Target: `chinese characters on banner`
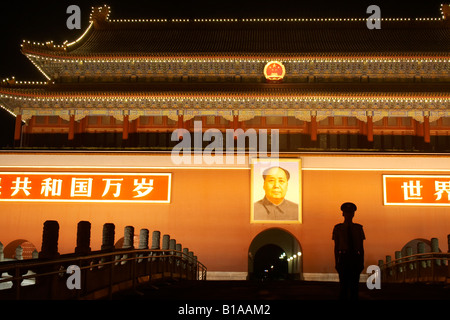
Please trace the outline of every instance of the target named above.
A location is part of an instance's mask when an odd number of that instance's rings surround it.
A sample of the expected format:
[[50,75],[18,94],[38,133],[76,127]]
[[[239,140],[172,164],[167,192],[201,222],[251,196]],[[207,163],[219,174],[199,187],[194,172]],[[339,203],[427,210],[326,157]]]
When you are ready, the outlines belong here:
[[384,205],[418,205],[425,206],[429,205],[436,206],[450,206],[450,176],[440,175],[383,175]]
[[152,203],[170,203],[171,173],[105,173],[31,172],[0,172],[0,201],[48,201],[71,202],[107,202]]

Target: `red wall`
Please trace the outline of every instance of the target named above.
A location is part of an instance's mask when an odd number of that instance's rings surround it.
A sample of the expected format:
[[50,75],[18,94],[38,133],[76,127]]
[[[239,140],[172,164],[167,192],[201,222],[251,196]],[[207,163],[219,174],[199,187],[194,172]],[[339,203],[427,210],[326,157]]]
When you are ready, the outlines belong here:
[[334,273],[333,243],[331,237],[333,226],[343,220],[339,208],[342,202],[353,201],[358,207],[354,220],[363,225],[367,239],[365,243],[366,265],[373,264],[400,249],[411,239],[438,237],[441,251],[447,251],[447,236],[450,232],[450,207],[410,207],[384,206],[382,201],[382,173],[395,174],[395,172],[367,171],[303,170],[303,209],[302,224],[250,224],[250,169],[241,167],[233,169],[182,169],[178,168],[152,169],[151,172],[172,172],[172,199],[170,204],[57,203],[0,202],[0,240],[5,246],[15,239],[25,239],[33,243],[40,251],[41,247],[43,223],[47,220],[57,220],[60,226],[59,253],[73,252],[76,245],[76,230],[78,221],[85,220],[91,221],[91,250],[99,250],[101,245],[103,224],[109,222],[116,225],[116,241],[123,236],[124,226],[133,225],[137,236],[142,227],[151,231],[158,230],[174,238],[185,247],[189,248],[210,271],[234,271],[247,272],[249,246],[254,237],[263,230],[274,227],[282,228],[294,235],[299,241],[303,251],[303,273]]

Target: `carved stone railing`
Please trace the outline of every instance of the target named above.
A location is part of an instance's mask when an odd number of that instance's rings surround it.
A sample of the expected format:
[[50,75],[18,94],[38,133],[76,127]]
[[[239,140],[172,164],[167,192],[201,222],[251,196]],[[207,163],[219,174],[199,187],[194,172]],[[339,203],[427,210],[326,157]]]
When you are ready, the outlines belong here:
[[196,280],[206,280],[206,268],[188,248],[184,248],[168,235],[163,235],[162,248],[160,246],[160,231],[153,231],[151,247],[148,246],[149,229],[141,229],[138,248],[133,247],[134,228],[130,226],[125,227],[125,232],[122,248],[118,249],[114,245],[114,224],[108,223],[103,226],[103,241],[101,250],[91,251],[89,247],[90,223],[83,221],[78,224],[77,245],[74,253],[60,255],[57,250],[57,235],[59,227],[57,221],[45,221],[42,248],[38,258],[23,260],[11,260],[0,262],[0,299],[94,299],[111,298],[115,292],[132,289],[142,284],[163,279]]
[[[425,243],[419,241],[417,244],[417,253],[413,255],[413,251],[411,247],[406,247],[406,254],[401,251],[396,251],[394,261],[390,255],[386,256],[386,261],[379,260],[378,264],[380,268],[382,282],[400,282],[423,283],[448,283],[450,280],[450,245],[448,253],[439,252],[438,243],[438,238],[431,238],[431,252],[425,252]],[[450,234],[449,237],[449,246],[450,244]]]

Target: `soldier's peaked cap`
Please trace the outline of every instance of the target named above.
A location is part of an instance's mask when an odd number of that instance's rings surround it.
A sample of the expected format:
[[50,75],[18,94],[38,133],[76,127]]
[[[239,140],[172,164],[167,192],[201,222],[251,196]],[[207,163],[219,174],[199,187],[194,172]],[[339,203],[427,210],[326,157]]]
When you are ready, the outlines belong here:
[[346,202],[341,205],[341,211],[345,211],[350,210],[355,211],[357,210],[357,206],[354,203],[350,202]]

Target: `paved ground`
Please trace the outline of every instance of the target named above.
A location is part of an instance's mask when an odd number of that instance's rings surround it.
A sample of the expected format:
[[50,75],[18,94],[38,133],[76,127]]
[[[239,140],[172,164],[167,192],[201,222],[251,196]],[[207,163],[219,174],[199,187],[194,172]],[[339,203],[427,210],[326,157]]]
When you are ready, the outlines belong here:
[[[163,282],[141,286],[135,291],[123,292],[114,296],[114,300],[165,300],[192,301],[207,300],[211,301],[262,300],[337,300],[339,289],[339,284],[334,282],[289,281],[269,281],[265,282],[253,281],[197,281]],[[426,284],[383,284],[380,290],[369,290],[364,283],[360,283],[359,300],[445,300],[450,301],[450,286]]]
[[134,312],[140,312],[145,316],[155,314],[164,315],[163,319],[245,319],[249,318],[280,319],[300,318],[323,319],[343,319],[364,318],[371,317],[393,319],[414,319],[425,314],[427,318],[435,316],[439,318],[446,314],[450,297],[450,286],[399,284],[382,284],[380,290],[369,290],[363,282],[360,287],[359,301],[353,302],[343,302],[337,299],[340,284],[332,282],[270,281],[266,282],[240,281],[203,281],[199,282],[184,281],[180,282],[163,282],[139,287],[136,291],[123,292],[112,297],[118,308],[114,308],[113,315],[116,318],[119,306],[123,307],[127,305],[133,308]]

